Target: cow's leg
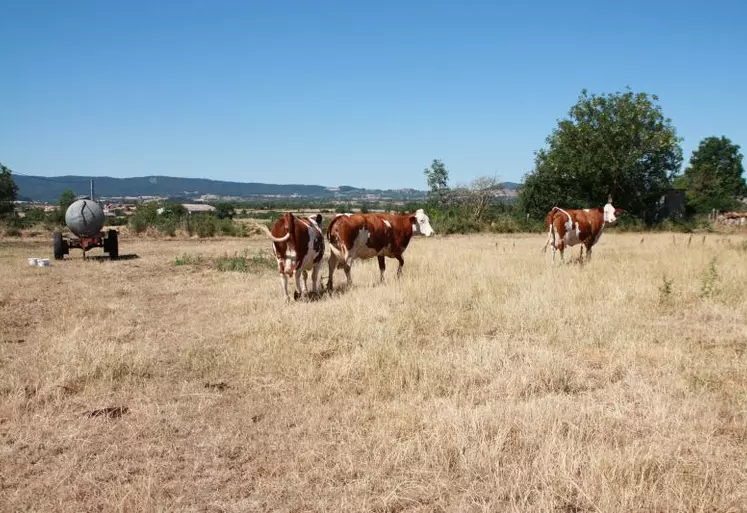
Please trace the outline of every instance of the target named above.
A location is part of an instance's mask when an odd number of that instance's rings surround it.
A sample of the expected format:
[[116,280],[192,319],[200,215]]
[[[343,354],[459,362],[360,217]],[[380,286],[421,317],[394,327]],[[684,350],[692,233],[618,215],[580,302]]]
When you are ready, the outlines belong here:
[[282,272],[281,271],[280,276],[281,286],[285,296],[287,302],[288,301],[290,300],[289,294],[288,281],[288,277],[286,273]]
[[278,269],[280,277],[281,285],[286,301],[289,301],[288,278],[285,270],[284,261],[280,259],[277,260]]
[[316,294],[318,290],[318,284],[321,265],[322,263],[320,258],[319,262],[315,263],[312,272],[312,278],[311,276],[312,284],[312,294]]
[[592,244],[588,244],[586,247],[587,251],[586,252],[587,254],[586,261],[589,262],[591,261],[592,253]]
[[308,295],[307,282],[308,278],[308,274],[307,270],[304,269],[302,273],[303,282],[302,283],[302,291],[304,295]]
[[386,266],[385,263],[385,258],[382,254],[377,256],[379,266],[380,274],[380,282],[384,282],[384,275]]
[[302,271],[298,269],[296,269],[293,273],[294,280],[295,282],[294,299],[298,299],[301,295],[300,291],[302,287],[301,282],[301,277]]
[[404,265],[404,261],[402,255],[395,255],[395,257],[399,263],[399,265],[397,271],[397,276],[398,280],[401,277],[402,271]]
[[330,291],[333,289],[333,278],[334,272],[337,266],[338,258],[333,250],[330,254],[328,261],[328,273],[327,290]]
[[350,286],[352,285],[351,270],[352,264],[354,260],[355,256],[354,250],[355,248],[352,250],[348,250],[343,266],[346,275],[347,281],[347,285]]
[[556,254],[556,252],[560,252],[560,257],[561,263],[564,262],[564,252],[565,246],[563,241],[562,240],[553,244],[553,259],[552,261],[554,265],[556,260],[555,258]]
[[346,262],[344,265],[344,270],[346,277],[347,281],[347,285],[350,286],[352,285],[351,270],[351,265]]

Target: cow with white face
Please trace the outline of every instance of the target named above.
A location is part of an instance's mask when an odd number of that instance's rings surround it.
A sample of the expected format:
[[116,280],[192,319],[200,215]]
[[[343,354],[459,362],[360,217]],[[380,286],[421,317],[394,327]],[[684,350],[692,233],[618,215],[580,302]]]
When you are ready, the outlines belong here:
[[615,223],[624,209],[614,208],[611,198],[603,208],[583,209],[564,209],[554,206],[548,213],[545,220],[545,224],[548,231],[548,239],[542,251],[546,251],[548,245],[552,246],[554,263],[556,250],[560,251],[561,259],[563,261],[564,249],[579,244],[583,244],[587,251],[587,261],[591,261],[592,248],[600,239],[604,227]]
[[342,267],[345,272],[348,284],[352,284],[350,270],[354,259],[369,259],[377,256],[380,272],[380,280],[384,281],[385,257],[398,259],[397,277],[400,278],[404,264],[403,255],[413,235],[429,237],[435,233],[430,224],[429,218],[423,209],[418,209],[415,213],[402,215],[383,213],[355,214],[341,214],[332,219],[327,229],[327,237],[330,243],[329,272],[327,287],[330,291],[333,287],[333,275],[336,268]]

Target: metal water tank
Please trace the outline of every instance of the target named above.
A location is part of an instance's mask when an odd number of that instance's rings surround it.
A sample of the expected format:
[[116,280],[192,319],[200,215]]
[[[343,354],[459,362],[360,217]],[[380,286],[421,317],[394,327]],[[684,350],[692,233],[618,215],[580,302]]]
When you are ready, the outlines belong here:
[[104,214],[100,205],[96,202],[89,199],[79,199],[72,203],[68,208],[65,214],[65,221],[67,226],[73,233],[79,237],[91,237],[99,233],[104,223]]

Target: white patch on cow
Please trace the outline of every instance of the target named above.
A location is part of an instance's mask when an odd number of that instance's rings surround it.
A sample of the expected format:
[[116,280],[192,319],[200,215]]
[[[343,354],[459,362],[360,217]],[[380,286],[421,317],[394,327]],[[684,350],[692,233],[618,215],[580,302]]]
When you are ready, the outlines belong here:
[[586,208],[582,210],[584,210],[584,212],[589,213],[590,211],[590,209]]
[[[559,208],[557,209],[567,217],[567,219],[564,224],[565,230],[565,234],[563,240],[565,246],[570,247],[580,243],[580,228],[577,223],[576,223],[574,228],[574,224],[571,215],[563,209]],[[553,247],[555,247],[555,243],[553,241]]]
[[309,218],[311,224],[305,223],[308,233],[309,239],[308,246],[304,260],[300,263],[299,269],[304,270],[311,270],[314,266],[314,262],[318,255],[315,249],[316,242],[319,237],[321,237],[321,233],[315,221]]
[[580,228],[576,222],[575,226],[570,219],[566,224],[566,233],[564,239],[565,245],[569,247],[573,246],[580,243]]
[[389,228],[391,229],[392,228],[391,223],[387,220],[383,220],[384,224]]
[[353,247],[350,253],[354,258],[365,259],[370,259],[377,255],[376,250],[368,247],[367,244],[370,236],[369,232],[366,228],[362,228],[358,233],[355,240],[354,239]]

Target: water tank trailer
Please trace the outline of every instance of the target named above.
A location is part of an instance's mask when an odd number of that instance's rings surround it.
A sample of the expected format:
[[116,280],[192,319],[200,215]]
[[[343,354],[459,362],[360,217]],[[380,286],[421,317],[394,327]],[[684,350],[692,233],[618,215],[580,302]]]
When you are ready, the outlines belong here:
[[118,248],[118,231],[109,229],[106,233],[101,230],[104,223],[104,214],[100,204],[90,199],[78,199],[69,206],[65,214],[65,224],[76,237],[64,238],[61,232],[57,231],[53,233],[54,258],[61,261],[69,252],[69,248],[79,248],[83,250],[83,257],[86,258],[86,251],[95,247],[102,247],[105,253],[108,253],[111,259],[117,259],[119,255]]

